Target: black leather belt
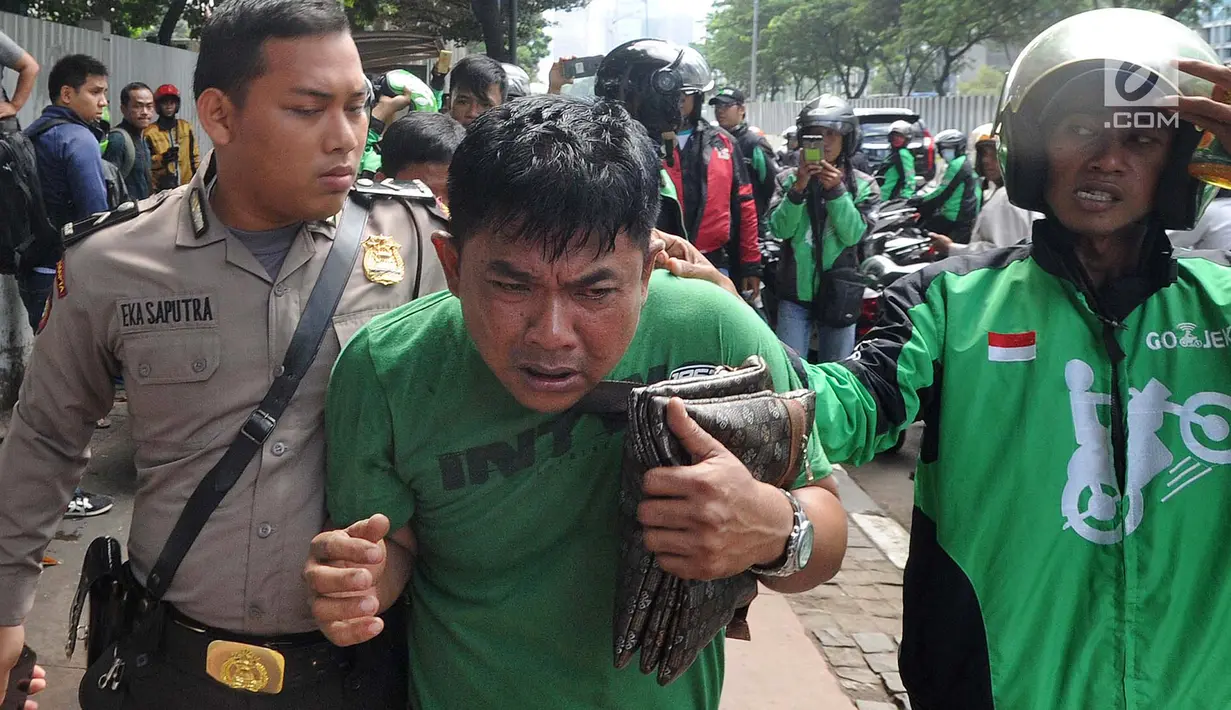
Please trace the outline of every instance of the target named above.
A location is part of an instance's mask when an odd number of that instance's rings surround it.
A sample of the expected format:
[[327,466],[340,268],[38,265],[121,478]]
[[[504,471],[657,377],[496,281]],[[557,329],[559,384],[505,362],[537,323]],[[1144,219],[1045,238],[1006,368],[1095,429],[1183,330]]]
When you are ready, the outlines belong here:
[[283,689],[309,686],[323,681],[345,677],[354,667],[354,649],[335,646],[319,632],[264,637],[233,633],[209,627],[169,608],[162,636],[162,653],[165,661],[192,675],[207,676],[207,657],[210,644],[217,641],[226,641],[271,649],[281,655],[285,661],[282,684]]

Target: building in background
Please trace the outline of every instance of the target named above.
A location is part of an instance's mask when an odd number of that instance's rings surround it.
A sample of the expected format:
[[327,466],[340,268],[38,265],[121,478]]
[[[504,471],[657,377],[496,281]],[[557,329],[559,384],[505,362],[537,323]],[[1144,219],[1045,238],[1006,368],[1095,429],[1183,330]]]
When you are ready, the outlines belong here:
[[712,0],[677,0],[668,4],[651,0],[592,0],[586,7],[567,12],[548,11],[544,19],[550,24],[546,32],[552,39],[549,57],[540,64],[540,77],[546,77],[551,65],[558,57],[602,55],[624,42],[645,37],[652,37],[683,45],[694,43],[704,38],[707,19],[712,7]]
[[1231,4],[1223,3],[1214,7],[1203,16],[1199,27],[1195,28],[1212,47],[1217,53],[1224,63],[1231,62]]

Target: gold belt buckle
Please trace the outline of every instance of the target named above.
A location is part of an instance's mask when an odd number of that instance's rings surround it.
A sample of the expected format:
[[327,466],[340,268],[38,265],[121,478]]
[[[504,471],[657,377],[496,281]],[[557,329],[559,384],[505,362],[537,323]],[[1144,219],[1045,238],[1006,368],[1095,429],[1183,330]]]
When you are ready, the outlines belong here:
[[215,640],[207,648],[206,673],[213,679],[232,689],[264,694],[278,694],[282,691],[285,672],[285,660],[282,654],[270,648],[229,641]]

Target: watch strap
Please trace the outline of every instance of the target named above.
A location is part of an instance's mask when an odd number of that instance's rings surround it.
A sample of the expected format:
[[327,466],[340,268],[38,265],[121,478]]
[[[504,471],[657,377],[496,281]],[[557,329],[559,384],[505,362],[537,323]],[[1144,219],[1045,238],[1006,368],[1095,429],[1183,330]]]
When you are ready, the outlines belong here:
[[789,576],[798,572],[797,565],[798,555],[802,537],[803,529],[806,519],[802,506],[794,494],[785,489],[778,489],[787,497],[793,507],[793,526],[787,541],[784,553],[780,558],[766,565],[755,565],[749,568],[749,571],[760,576],[779,577]]

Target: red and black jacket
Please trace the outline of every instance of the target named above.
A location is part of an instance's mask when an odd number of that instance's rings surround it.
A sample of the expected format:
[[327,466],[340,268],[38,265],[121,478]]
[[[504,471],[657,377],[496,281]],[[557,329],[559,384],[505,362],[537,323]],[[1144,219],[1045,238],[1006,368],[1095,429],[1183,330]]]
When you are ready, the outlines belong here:
[[733,137],[723,129],[701,119],[682,151],[673,145],[674,156],[664,166],[674,183],[682,201],[687,238],[716,263],[726,265],[725,246],[733,240],[739,245],[740,264],[733,271],[745,277],[760,275],[761,256],[758,241],[758,220],[753,190],[741,151]]

